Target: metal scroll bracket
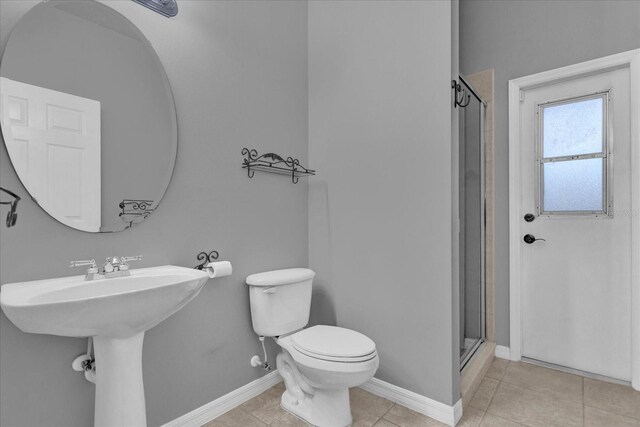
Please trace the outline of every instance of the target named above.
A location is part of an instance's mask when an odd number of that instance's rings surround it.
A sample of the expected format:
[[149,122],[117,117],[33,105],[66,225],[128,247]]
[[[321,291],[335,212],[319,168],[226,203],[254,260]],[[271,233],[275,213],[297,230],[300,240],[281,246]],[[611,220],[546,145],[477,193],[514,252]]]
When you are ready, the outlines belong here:
[[22,199],[18,195],[11,191],[4,188],[0,187],[0,191],[7,194],[13,198],[13,200],[6,202],[4,201],[0,202],[1,205],[10,205],[10,208],[6,218],[6,227],[11,227],[15,225],[17,221],[17,208],[18,202]]
[[204,251],[200,252],[197,256],[197,260],[202,261],[202,263],[194,267],[195,269],[202,270],[206,268],[206,264],[213,262],[213,261],[218,259],[219,255],[220,254],[216,251],[214,250],[208,253]]
[[463,108],[468,106],[470,102],[471,95],[466,93],[466,89],[461,86],[462,85],[455,80],[452,80],[451,87],[453,91],[454,103],[454,108],[460,107]]

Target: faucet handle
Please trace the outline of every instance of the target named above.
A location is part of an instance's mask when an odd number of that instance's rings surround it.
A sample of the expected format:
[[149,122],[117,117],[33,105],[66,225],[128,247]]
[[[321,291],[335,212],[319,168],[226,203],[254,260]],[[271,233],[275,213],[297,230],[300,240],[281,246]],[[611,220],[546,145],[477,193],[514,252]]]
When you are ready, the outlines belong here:
[[125,257],[121,257],[120,260],[121,261],[120,270],[128,270],[129,268],[128,262],[133,261],[138,261],[143,259],[143,255],[136,255],[138,256]]
[[87,268],[85,279],[87,280],[91,280],[95,274],[100,273],[96,265],[95,259],[90,260],[83,260],[71,261],[69,267],[89,266],[88,270]]
[[90,259],[92,260],[81,260],[71,261],[69,266],[70,268],[75,267],[85,266],[89,265],[91,269],[96,267],[96,263],[95,259]]

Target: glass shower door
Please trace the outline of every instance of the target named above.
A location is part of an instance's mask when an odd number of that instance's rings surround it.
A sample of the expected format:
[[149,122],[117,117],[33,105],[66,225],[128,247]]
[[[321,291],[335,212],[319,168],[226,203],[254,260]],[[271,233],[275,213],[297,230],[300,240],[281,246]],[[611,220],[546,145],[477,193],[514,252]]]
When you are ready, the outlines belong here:
[[460,174],[459,178],[460,236],[460,346],[461,368],[465,365],[485,338],[485,188],[485,124],[486,104],[463,78],[459,79],[470,99],[467,105],[459,108],[460,128]]

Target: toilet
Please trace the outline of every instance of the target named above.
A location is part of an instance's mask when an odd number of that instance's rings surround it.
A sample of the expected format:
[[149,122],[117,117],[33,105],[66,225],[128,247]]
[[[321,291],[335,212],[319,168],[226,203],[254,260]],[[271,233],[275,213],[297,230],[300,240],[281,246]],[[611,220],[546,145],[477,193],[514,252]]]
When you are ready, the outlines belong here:
[[250,288],[250,302],[253,328],[257,335],[264,337],[273,337],[282,350],[277,356],[276,362],[279,373],[284,378],[286,390],[282,395],[281,404],[284,409],[314,426],[325,427],[345,427],[351,425],[352,419],[349,402],[349,388],[361,385],[373,377],[379,365],[379,360],[374,341],[362,334],[346,328],[321,325],[305,328],[309,320],[313,278],[315,274],[312,270],[303,268],[292,268],[249,275],[245,281]]

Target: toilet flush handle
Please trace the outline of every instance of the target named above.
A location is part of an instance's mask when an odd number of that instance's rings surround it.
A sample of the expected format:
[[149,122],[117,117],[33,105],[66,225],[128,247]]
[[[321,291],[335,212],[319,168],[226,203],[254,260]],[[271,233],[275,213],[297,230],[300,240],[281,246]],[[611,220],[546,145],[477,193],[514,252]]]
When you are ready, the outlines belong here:
[[275,287],[270,287],[263,290],[263,293],[266,293],[271,294],[276,293],[277,288]]

